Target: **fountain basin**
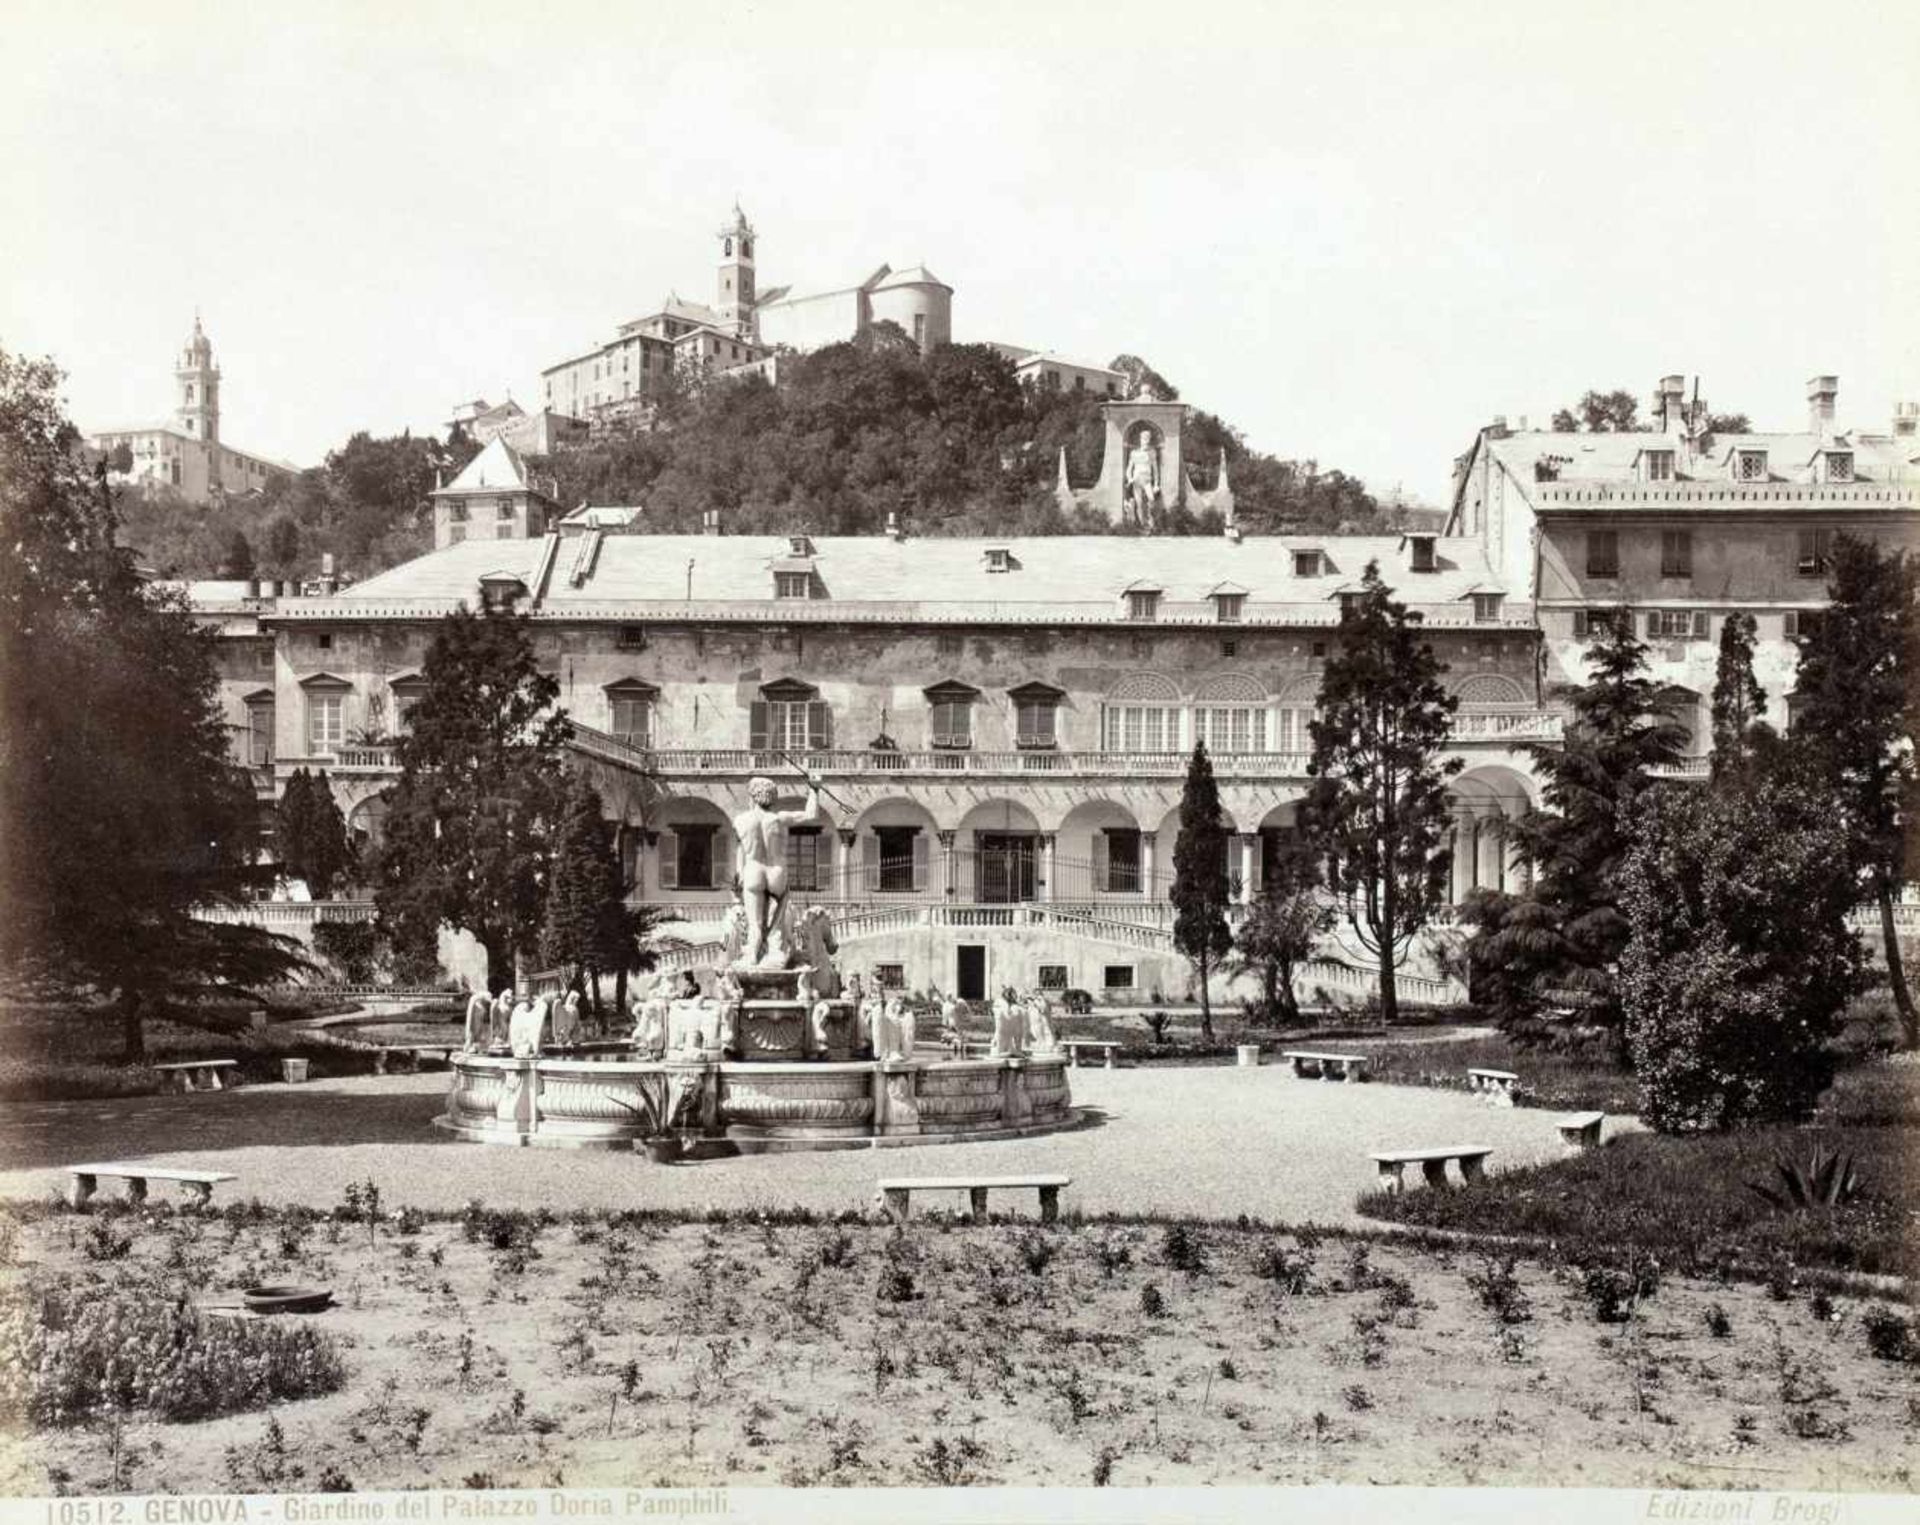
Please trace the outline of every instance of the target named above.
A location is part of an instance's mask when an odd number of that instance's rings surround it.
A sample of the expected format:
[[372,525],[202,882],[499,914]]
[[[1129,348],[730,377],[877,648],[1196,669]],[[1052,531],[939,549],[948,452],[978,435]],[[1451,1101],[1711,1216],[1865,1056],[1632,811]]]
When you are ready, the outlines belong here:
[[681,1128],[699,1156],[985,1140],[1049,1132],[1074,1123],[1064,1057],[1052,1054],[957,1060],[863,1060],[844,1062],[758,1062],[694,1057],[656,1061],[562,1057],[527,1059],[461,1054],[454,1056],[446,1109],[435,1125],[472,1141],[538,1147],[627,1149],[656,1132],[659,1099],[670,1085],[688,1097]]

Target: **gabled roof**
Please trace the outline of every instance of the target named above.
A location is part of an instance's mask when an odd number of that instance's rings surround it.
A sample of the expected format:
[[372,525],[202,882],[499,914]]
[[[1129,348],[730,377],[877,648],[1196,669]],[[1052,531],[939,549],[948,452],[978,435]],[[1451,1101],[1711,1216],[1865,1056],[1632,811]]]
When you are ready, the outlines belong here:
[[507,490],[531,490],[522,458],[503,438],[495,438],[482,448],[453,481],[436,491],[436,496]]
[[898,287],[927,284],[938,286],[951,292],[952,288],[942,281],[921,263],[908,268],[892,271],[872,289],[881,290]]

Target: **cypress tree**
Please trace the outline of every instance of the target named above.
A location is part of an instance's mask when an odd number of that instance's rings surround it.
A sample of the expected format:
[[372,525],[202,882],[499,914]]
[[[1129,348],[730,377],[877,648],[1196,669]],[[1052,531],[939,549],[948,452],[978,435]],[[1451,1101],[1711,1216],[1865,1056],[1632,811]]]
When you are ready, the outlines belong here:
[[1766,693],[1753,674],[1753,657],[1756,623],[1751,613],[1737,610],[1724,618],[1711,706],[1713,751],[1712,768],[1714,777],[1747,768],[1753,760],[1756,744],[1766,729],[1764,720]]
[[1225,912],[1231,896],[1226,865],[1227,832],[1214,773],[1204,743],[1196,743],[1183,786],[1171,898],[1175,911],[1173,938],[1175,949],[1188,958],[1198,981],[1203,1039],[1211,1043],[1213,1036],[1208,977],[1232,951],[1233,943]]

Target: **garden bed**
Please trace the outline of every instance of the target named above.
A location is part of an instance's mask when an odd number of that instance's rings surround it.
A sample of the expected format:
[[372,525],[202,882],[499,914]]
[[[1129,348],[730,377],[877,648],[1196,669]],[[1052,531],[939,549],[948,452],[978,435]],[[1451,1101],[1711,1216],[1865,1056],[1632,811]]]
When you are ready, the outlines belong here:
[[[1551,1240],[1565,1250],[1617,1257],[1630,1246],[1658,1256],[1670,1266],[1790,1278],[1794,1266],[1920,1277],[1920,1181],[1913,1164],[1920,1156],[1920,1066],[1904,1060],[1861,1063],[1842,1070],[1812,1125],[1761,1127],[1687,1138],[1638,1133],[1619,1136],[1604,1147],[1563,1161],[1497,1173],[1475,1191],[1366,1197],[1361,1211],[1390,1221],[1454,1230]],[[1776,1161],[1786,1156],[1806,1161],[1815,1146],[1851,1156],[1863,1184],[1861,1199],[1852,1205],[1797,1211],[1779,1211],[1750,1189],[1750,1182],[1778,1189]]]
[[[199,1389],[244,1412],[214,1424],[171,1423],[144,1345],[126,1348],[117,1411],[74,1384],[68,1409],[23,1428],[0,1460],[0,1486],[10,1494],[790,1483],[796,1485],[1435,1483],[1906,1489],[1919,1419],[1909,1366],[1872,1354],[1868,1332],[1896,1354],[1907,1314],[1852,1297],[1773,1303],[1761,1288],[1662,1279],[1641,1299],[1598,1298],[1575,1270],[1249,1225],[1001,1221],[973,1228],[926,1211],[902,1234],[864,1218],[530,1215],[472,1210],[460,1219],[395,1213],[358,1192],[332,1216],[234,1207],[204,1217],[107,1205],[83,1215],[25,1207],[0,1220],[0,1307],[17,1320],[77,1302],[229,1302],[255,1281],[330,1286],[334,1309],[273,1324],[323,1335],[270,1353],[213,1350],[202,1323],[172,1321],[154,1360],[205,1350]],[[0,1372],[0,1405],[18,1415],[72,1363]],[[278,1358],[281,1388],[311,1394],[258,1411],[273,1385],[250,1378],[245,1356]]]

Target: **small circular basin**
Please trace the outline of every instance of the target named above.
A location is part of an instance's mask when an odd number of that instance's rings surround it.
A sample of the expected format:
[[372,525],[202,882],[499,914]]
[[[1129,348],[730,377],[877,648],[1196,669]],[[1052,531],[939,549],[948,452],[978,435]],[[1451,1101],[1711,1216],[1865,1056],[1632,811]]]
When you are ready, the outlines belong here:
[[323,1310],[331,1304],[331,1289],[281,1285],[267,1285],[244,1288],[242,1294],[245,1307],[251,1312],[265,1314],[312,1312]]

